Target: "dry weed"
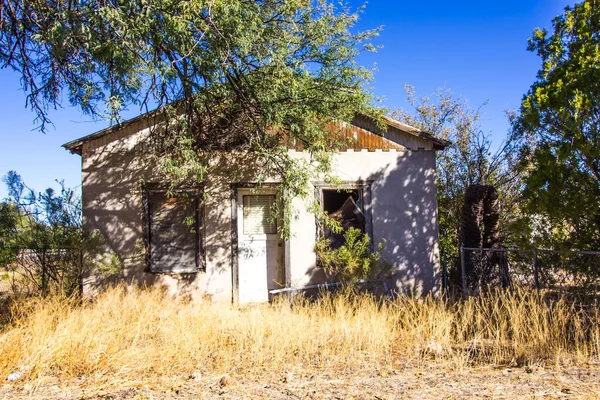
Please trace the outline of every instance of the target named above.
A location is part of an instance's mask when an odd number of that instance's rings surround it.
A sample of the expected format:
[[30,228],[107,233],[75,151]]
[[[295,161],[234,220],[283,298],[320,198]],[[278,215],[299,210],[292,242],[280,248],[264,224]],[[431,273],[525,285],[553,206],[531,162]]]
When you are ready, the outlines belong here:
[[73,300],[56,297],[23,302],[14,308],[12,321],[0,335],[0,377],[19,370],[29,379],[56,377],[61,379],[80,378],[92,381],[141,379],[153,377],[211,373],[261,374],[265,371],[324,370],[342,370],[346,372],[369,365],[374,370],[386,365],[416,365],[430,360],[459,368],[479,363],[501,364],[570,363],[584,364],[598,359],[600,351],[599,311],[585,311],[564,300],[545,302],[528,292],[502,293],[453,302],[430,298],[420,299],[401,297],[393,302],[385,302],[366,296],[355,298],[328,296],[312,302],[301,300],[240,308],[175,300],[158,289],[143,290],[118,287],[106,291],[92,302],[80,304]]

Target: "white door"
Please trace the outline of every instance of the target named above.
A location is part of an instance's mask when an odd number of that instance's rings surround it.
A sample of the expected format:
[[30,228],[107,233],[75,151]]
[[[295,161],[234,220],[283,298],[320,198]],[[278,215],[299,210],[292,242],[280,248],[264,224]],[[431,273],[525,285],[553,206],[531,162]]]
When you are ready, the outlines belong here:
[[272,217],[272,209],[277,200],[275,192],[262,190],[257,192],[250,189],[239,189],[238,194],[238,279],[238,299],[240,304],[246,303],[265,302],[269,301],[269,290],[276,289],[284,286],[283,255],[283,246],[277,233],[278,220]]

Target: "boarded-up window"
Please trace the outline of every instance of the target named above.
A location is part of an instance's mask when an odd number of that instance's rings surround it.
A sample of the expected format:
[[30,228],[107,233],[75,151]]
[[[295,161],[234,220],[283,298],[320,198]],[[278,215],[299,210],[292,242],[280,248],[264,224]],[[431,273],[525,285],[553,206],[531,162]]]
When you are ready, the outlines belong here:
[[277,234],[277,223],[276,218],[273,218],[272,212],[276,199],[276,195],[243,195],[243,231],[244,235],[271,234]]
[[340,223],[343,229],[342,233],[334,233],[324,227],[322,233],[324,237],[329,239],[332,248],[338,248],[344,244],[344,234],[350,227],[358,229],[365,234],[366,230],[366,220],[364,212],[364,197],[362,189],[322,189],[322,205],[324,210],[330,218]]
[[194,273],[200,268],[200,242],[198,218],[199,212],[199,197],[192,193],[176,193],[168,196],[166,191],[150,191],[147,198],[148,216],[148,259],[151,272],[176,273]]

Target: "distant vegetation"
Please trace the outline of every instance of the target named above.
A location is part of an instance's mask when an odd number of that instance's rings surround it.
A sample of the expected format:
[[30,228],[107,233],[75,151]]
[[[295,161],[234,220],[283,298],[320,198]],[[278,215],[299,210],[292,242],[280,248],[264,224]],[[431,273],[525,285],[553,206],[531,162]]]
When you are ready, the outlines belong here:
[[81,201],[73,189],[66,188],[62,183],[59,193],[50,187],[43,192],[37,192],[27,187],[19,175],[15,171],[11,171],[2,179],[7,186],[9,195],[7,199],[0,203],[0,266],[12,269],[13,289],[19,289],[25,293],[46,295],[53,292],[69,295],[79,292],[83,275],[89,266],[89,257],[100,245],[99,237],[91,232],[83,232],[81,215]]

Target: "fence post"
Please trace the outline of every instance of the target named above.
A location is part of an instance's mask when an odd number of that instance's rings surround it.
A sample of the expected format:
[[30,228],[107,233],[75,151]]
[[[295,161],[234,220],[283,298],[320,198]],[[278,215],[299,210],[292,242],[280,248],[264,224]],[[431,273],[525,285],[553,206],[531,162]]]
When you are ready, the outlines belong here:
[[45,296],[47,291],[47,264],[46,249],[44,248],[42,249],[41,266],[41,270],[42,268],[41,275],[41,287],[42,295]]
[[78,293],[81,297],[83,294],[83,277],[85,269],[84,266],[84,261],[85,263],[84,256],[84,251],[85,250],[81,249],[79,255],[80,268],[78,276]]
[[463,296],[467,298],[467,282],[466,278],[465,259],[465,254],[464,247],[461,243],[460,252],[461,272],[462,287],[463,291]]
[[500,260],[502,285],[504,289],[509,288],[507,289],[512,289],[510,272],[510,267],[509,263],[508,252],[500,252],[499,258]]
[[443,272],[442,270],[443,276],[443,292],[445,293],[448,289],[448,282],[447,263],[447,257],[445,253],[442,253],[442,266]]
[[534,277],[534,281],[536,288],[539,293],[540,290],[539,273],[538,269],[537,254],[537,250],[534,246],[533,251],[533,259]]

